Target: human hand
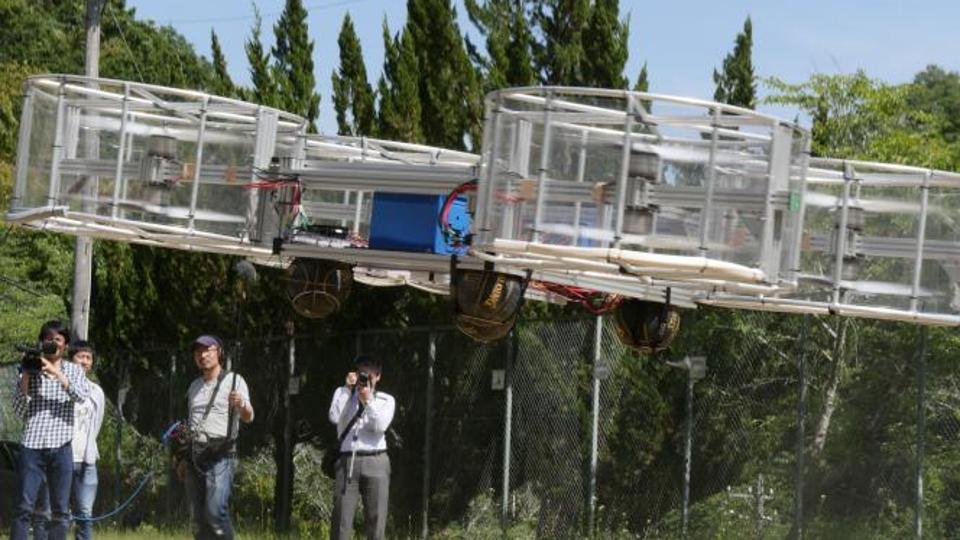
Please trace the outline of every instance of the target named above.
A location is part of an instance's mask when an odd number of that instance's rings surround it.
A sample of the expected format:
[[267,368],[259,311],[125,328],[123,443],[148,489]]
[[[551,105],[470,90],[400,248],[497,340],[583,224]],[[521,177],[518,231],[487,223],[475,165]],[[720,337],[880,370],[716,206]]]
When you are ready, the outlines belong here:
[[41,357],[42,366],[41,369],[42,373],[50,377],[58,379],[65,387],[70,383],[61,370],[59,365],[49,361],[46,357]]
[[358,398],[362,404],[367,405],[372,401],[373,395],[373,390],[371,385],[364,386],[360,386],[358,392]]
[[231,391],[228,397],[228,402],[231,408],[239,410],[243,408],[244,403],[244,399],[238,391],[234,390],[235,391]]
[[352,371],[347,373],[346,377],[346,381],[345,383],[347,387],[353,388],[356,384],[358,375],[357,376],[357,372]]

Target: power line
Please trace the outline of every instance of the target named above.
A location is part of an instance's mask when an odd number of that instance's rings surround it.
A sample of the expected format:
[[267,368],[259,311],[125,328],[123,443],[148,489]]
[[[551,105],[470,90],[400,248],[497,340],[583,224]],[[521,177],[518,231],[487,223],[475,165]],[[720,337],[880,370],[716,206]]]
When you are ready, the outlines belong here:
[[121,26],[118,21],[114,10],[111,10],[111,15],[120,35],[138,75],[140,83],[144,83],[144,79],[135,55],[134,54],[126,39]]
[[[238,22],[255,19],[255,15],[242,15],[244,16],[224,17],[217,17],[202,19],[191,18],[191,19],[168,20],[165,24],[172,25],[176,24],[181,25],[204,24],[219,22]],[[340,0],[327,4],[322,4],[303,8],[308,12],[325,10],[352,4],[360,4],[368,0]],[[261,15],[262,20],[271,19],[281,15],[284,11],[278,11]]]

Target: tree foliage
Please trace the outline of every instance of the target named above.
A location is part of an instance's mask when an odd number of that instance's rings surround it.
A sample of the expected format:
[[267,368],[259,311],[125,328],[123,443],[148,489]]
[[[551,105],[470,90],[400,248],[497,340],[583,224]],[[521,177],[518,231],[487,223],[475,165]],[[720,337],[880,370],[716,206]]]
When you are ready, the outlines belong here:
[[432,145],[455,149],[466,149],[468,145],[479,146],[481,139],[481,129],[482,109],[479,76],[469,60],[462,35],[457,24],[455,10],[449,0],[408,0],[405,36],[409,36],[411,47],[416,56],[418,65],[421,124],[425,142]]
[[235,93],[235,86],[227,70],[227,61],[224,55],[217,35],[215,31],[211,29],[211,41],[212,57],[214,73],[214,79],[212,83],[211,91],[215,94],[232,98]]
[[543,83],[550,85],[583,85],[585,80],[584,73],[585,52],[583,42],[583,35],[590,17],[590,0],[538,0],[533,3],[533,20],[539,33],[539,38],[534,45],[534,58]]
[[349,14],[344,17],[338,40],[340,55],[339,69],[332,75],[333,101],[336,113],[339,134],[356,136],[371,135],[375,124],[375,97],[371,86],[368,82],[360,42]]
[[583,37],[583,49],[585,60],[583,67],[583,82],[586,86],[623,89],[628,88],[629,82],[624,73],[624,69],[628,56],[629,22],[619,19],[619,0],[594,0]]
[[316,90],[313,54],[314,42],[309,36],[307,21],[307,12],[301,0],[287,0],[283,12],[274,27],[275,43],[271,51],[275,62],[276,81],[279,93],[278,105],[283,109],[308,119],[310,132],[316,132],[316,122],[319,112],[320,97]]
[[531,49],[533,37],[528,21],[524,3],[516,0],[488,0],[481,3],[476,0],[466,0],[465,5],[469,18],[478,31],[486,40],[486,55],[482,54],[467,36],[466,45],[471,59],[480,69],[485,89],[491,91],[507,87],[526,86],[533,86],[539,80],[534,69]]
[[254,5],[254,24],[251,30],[251,35],[246,41],[244,46],[249,66],[253,88],[241,92],[244,98],[259,104],[269,106],[279,106],[279,92],[273,68],[270,62],[269,54],[265,51],[261,36],[262,32],[262,19],[258,9]]
[[716,101],[750,109],[754,109],[756,105],[756,78],[752,61],[752,22],[748,16],[741,31],[736,37],[734,50],[725,57],[721,71],[714,70],[713,77],[716,87],[714,97]]
[[385,57],[383,73],[378,83],[379,106],[378,117],[378,133],[381,138],[400,140],[418,143],[424,142],[424,134],[421,121],[422,115],[421,108],[418,61],[413,46],[413,41],[407,29],[392,38],[386,20],[383,21],[383,34]]

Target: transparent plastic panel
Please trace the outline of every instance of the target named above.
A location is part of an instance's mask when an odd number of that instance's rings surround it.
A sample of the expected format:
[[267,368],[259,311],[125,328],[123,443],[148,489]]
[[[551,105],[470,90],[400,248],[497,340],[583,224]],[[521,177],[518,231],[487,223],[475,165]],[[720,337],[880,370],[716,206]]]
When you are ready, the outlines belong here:
[[48,199],[50,183],[50,170],[53,158],[56,129],[57,105],[57,100],[56,96],[35,88],[31,102],[32,116],[29,147],[28,171],[23,194],[23,199],[19,204],[24,208],[34,208],[44,206],[50,203]]

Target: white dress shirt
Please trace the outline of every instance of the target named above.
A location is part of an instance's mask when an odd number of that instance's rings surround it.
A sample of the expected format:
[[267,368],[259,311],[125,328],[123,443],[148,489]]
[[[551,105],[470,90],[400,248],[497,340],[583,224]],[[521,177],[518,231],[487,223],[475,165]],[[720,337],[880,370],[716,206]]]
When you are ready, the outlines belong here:
[[[387,446],[385,434],[392,421],[395,409],[395,399],[390,395],[381,391],[375,391],[373,399],[364,409],[362,414],[351,429],[351,433],[345,437],[340,450],[349,453],[355,450],[361,452],[386,450]],[[359,402],[358,397],[349,387],[341,386],[335,392],[330,406],[329,415],[330,421],[336,425],[338,437],[342,434],[347,425],[357,412]]]

